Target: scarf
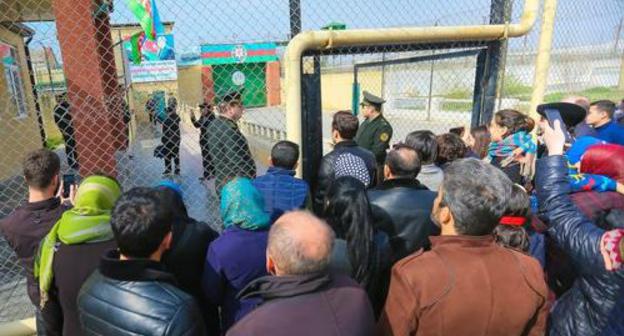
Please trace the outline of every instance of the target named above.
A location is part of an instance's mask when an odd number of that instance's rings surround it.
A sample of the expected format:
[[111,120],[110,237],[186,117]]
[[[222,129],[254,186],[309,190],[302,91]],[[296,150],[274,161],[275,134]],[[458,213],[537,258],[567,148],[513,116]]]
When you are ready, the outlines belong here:
[[537,151],[537,145],[536,141],[532,135],[523,131],[519,131],[507,137],[501,141],[495,142],[491,142],[488,149],[488,157],[490,162],[495,157],[509,157],[516,148],[521,148],[525,154],[535,154]]
[[59,242],[68,245],[102,242],[114,239],[110,223],[110,217],[113,206],[121,194],[121,189],[117,182],[110,178],[102,176],[92,176],[87,178],[82,182],[77,190],[74,207],[63,214],[42,241],[35,264],[34,273],[39,280],[39,286],[41,298],[40,305],[42,309],[49,298],[48,293],[54,276],[53,271],[53,263],[55,251]]
[[251,231],[267,229],[270,225],[270,217],[264,210],[264,201],[262,196],[258,190],[254,187],[250,179],[242,177],[238,177],[225,185],[221,192],[221,203],[220,210],[223,222],[226,229],[234,225],[242,229]]

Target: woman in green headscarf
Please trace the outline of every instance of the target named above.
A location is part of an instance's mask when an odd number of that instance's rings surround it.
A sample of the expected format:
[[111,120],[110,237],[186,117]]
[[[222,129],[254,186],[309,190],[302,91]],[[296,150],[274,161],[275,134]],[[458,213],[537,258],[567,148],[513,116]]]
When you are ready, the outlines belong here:
[[237,293],[249,283],[259,277],[266,275],[265,258],[270,220],[269,215],[264,212],[264,202],[262,196],[249,179],[240,177],[234,179],[224,186],[221,192],[221,215],[225,228],[221,235],[210,244],[206,258],[204,273],[202,279],[202,289],[209,302],[221,308],[221,327],[226,330],[254,308],[254,303],[236,298]]
[[[42,309],[49,299],[57,300],[62,309],[63,321],[63,335],[76,335],[81,333],[75,301],[81,285],[86,279],[99,265],[99,260],[104,251],[115,246],[110,221],[111,214],[114,204],[120,196],[122,191],[117,181],[110,177],[96,175],[85,178],[77,189],[73,208],[65,212],[42,241],[35,265],[34,274],[38,277]],[[56,298],[51,295],[51,290],[54,286],[58,294]]]

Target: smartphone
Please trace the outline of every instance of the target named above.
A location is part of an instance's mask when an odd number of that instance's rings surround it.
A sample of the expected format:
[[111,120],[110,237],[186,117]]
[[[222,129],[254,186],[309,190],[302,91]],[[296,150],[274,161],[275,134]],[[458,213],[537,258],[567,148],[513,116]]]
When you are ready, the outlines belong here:
[[560,124],[565,136],[565,139],[566,143],[571,143],[572,139],[563,120],[559,111],[555,109],[545,109],[545,111],[544,112],[549,123],[550,127],[554,129],[554,124],[555,120],[559,120]]
[[70,192],[71,186],[75,184],[76,183],[76,179],[74,174],[63,174],[62,178],[63,186],[63,191],[62,196],[63,198],[67,198],[70,196]]
[[449,133],[452,133],[457,135],[461,137],[464,133],[465,131],[465,127],[454,127],[456,128],[451,128],[449,131]]

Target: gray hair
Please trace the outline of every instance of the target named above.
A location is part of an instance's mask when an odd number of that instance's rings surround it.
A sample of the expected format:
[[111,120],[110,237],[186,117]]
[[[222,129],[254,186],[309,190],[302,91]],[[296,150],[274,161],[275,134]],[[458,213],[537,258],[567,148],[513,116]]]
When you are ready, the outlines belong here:
[[512,182],[502,171],[487,163],[474,159],[462,159],[453,162],[445,171],[441,189],[443,194],[443,201],[452,213],[457,233],[464,235],[477,236],[491,234],[506,210],[512,193]]
[[[303,236],[294,232],[291,225],[279,223],[279,219],[270,229],[268,241],[268,251],[278,267],[286,274],[291,275],[302,275],[322,272],[326,271],[329,264],[334,245],[335,235],[333,231],[327,224],[310,213],[306,212],[299,212],[298,214],[302,220],[293,224],[298,225],[319,225],[326,232],[323,239],[312,241],[303,239]],[[311,249],[318,253],[310,253]],[[317,244],[317,246],[310,246],[310,244]]]

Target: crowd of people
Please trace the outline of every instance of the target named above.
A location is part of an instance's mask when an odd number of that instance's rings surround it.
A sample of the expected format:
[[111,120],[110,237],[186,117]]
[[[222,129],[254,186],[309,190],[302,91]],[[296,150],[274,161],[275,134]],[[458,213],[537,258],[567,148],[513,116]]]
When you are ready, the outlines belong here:
[[[334,113],[331,132],[335,148],[321,159],[317,182],[311,185],[295,176],[300,154],[298,144],[280,140],[272,147],[269,171],[259,177],[246,140],[235,123],[244,112],[240,100],[227,101],[217,118],[206,113],[192,123],[201,130],[201,142],[207,144],[204,179],[217,177],[222,232],[188,216],[182,187],[169,179],[155,186],[124,190],[114,177],[99,172],[86,178],[64,199],[61,194],[60,159],[54,152],[43,149],[29,153],[22,163],[29,199],[0,222],[0,229],[26,269],[29,298],[35,306],[38,332],[43,335],[549,335],[624,335],[624,138],[624,127],[616,119],[616,105],[608,101],[589,102],[581,96],[538,107],[539,121],[513,109],[497,111],[488,125],[470,129],[459,127],[439,136],[427,130],[416,130],[390,148],[393,127],[383,116],[383,99],[364,93],[362,125],[350,110]],[[179,159],[169,157],[168,171],[179,169]],[[175,114],[175,102],[170,102],[169,115]],[[560,119],[550,118],[555,109]]]

